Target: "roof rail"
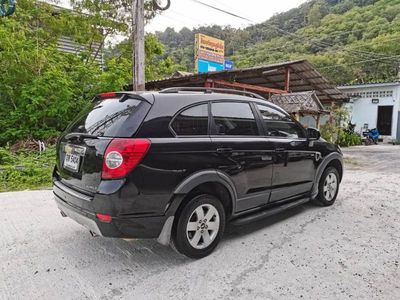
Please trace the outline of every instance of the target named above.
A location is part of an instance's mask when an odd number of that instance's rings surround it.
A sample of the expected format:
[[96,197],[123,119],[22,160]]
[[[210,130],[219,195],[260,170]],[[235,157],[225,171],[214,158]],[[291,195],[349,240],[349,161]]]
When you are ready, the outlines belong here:
[[177,93],[186,91],[191,92],[198,92],[211,93],[215,92],[219,93],[234,94],[247,96],[263,100],[267,100],[266,99],[258,94],[250,92],[237,90],[234,89],[218,88],[194,87],[174,87],[170,88],[167,88],[160,91],[159,93]]

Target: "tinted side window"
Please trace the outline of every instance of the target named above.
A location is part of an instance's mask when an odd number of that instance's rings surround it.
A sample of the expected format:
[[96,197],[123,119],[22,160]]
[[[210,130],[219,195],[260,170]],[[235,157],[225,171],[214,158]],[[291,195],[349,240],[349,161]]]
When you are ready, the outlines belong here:
[[215,122],[217,134],[222,135],[252,136],[259,135],[256,121],[252,111],[248,103],[230,102],[219,102],[215,103],[212,103],[212,114]]
[[207,135],[208,131],[208,104],[204,104],[195,106],[185,110],[178,115],[174,120],[171,126],[177,135]]
[[264,122],[266,126],[267,132],[266,131],[267,136],[279,137],[300,138],[305,138],[305,131],[294,122],[286,115],[270,107],[262,105],[257,105],[258,109],[259,109],[262,116]]

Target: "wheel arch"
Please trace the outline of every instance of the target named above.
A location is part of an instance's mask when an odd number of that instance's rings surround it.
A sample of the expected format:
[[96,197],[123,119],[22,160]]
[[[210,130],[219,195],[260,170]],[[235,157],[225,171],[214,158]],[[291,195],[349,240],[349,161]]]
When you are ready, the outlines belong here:
[[229,220],[236,208],[236,199],[237,199],[235,187],[233,183],[228,176],[221,172],[216,170],[206,170],[194,174],[185,179],[181,184],[177,186],[169,203],[166,208],[166,216],[168,217],[158,238],[158,242],[164,245],[170,244],[171,236],[177,221],[177,217],[182,209],[191,198],[202,193],[205,193],[213,195],[220,199],[225,209],[226,215],[226,219]]
[[318,167],[316,173],[314,180],[311,196],[312,200],[313,199],[318,195],[318,184],[323,173],[326,169],[327,168],[331,166],[335,167],[338,171],[340,176],[340,181],[342,180],[344,168],[343,170],[343,159],[342,155],[336,152],[334,152],[325,157]]
[[186,179],[175,189],[174,194],[176,199],[174,200],[180,199],[180,204],[174,203],[174,215],[179,212],[188,201],[195,196],[201,194],[209,194],[218,198],[222,203],[225,209],[227,220],[232,215],[235,210],[236,202],[236,191],[233,183],[228,176],[221,172],[216,170],[208,170],[195,173]]

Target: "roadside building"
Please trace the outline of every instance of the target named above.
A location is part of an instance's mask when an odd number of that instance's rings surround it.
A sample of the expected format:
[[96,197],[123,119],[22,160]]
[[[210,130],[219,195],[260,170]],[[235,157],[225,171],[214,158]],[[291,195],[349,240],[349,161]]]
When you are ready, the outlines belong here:
[[351,99],[345,105],[349,111],[352,123],[356,125],[355,131],[361,133],[367,129],[377,128],[379,131],[384,141],[400,140],[400,82],[388,82],[384,83],[375,83],[363,84],[340,86],[339,89]]
[[[104,66],[104,43],[102,42],[103,38],[103,28],[99,27],[92,27],[93,33],[97,33],[101,38],[94,40],[87,44],[80,44],[73,40],[73,38],[66,33],[61,36],[58,41],[56,47],[60,52],[68,53],[72,54],[79,55],[88,53],[93,61],[97,62],[97,63],[103,70]],[[78,14],[71,9],[53,4],[50,5],[54,8],[53,16],[57,16],[61,11],[69,11],[74,14]],[[89,15],[83,14],[84,17]]]

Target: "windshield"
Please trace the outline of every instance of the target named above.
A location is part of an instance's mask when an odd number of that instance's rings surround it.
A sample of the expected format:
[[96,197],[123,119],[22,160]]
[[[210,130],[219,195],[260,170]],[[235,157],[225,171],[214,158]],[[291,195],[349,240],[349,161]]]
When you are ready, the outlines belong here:
[[66,133],[75,132],[88,134],[96,136],[115,137],[128,137],[133,136],[151,105],[146,102],[141,100],[124,96],[122,97],[115,97],[104,99],[100,99],[91,103],[81,112],[73,123],[67,128]]

